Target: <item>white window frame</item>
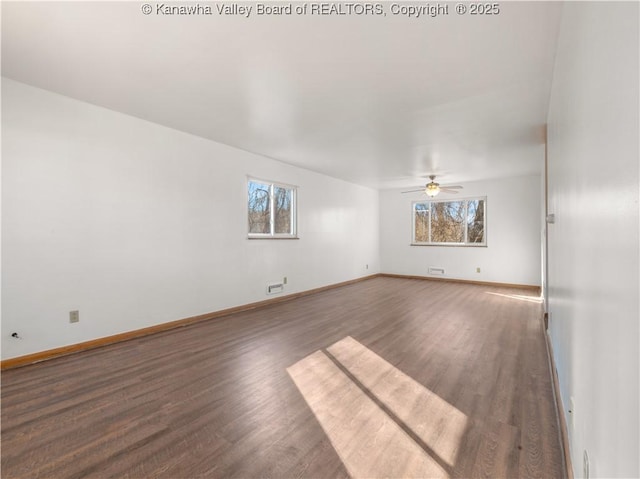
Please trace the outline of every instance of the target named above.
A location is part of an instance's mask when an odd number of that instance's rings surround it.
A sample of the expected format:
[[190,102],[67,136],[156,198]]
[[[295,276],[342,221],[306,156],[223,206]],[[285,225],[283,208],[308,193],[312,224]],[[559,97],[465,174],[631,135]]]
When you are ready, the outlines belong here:
[[[446,246],[469,247],[487,247],[487,196],[479,196],[475,197],[421,200],[412,202],[411,217],[411,228],[412,232],[411,241],[411,246]],[[467,218],[468,212],[468,201],[482,201],[484,222],[484,234],[482,243],[476,243],[468,242],[468,222],[464,220],[464,242],[457,243],[451,242],[420,242],[416,241],[416,223],[415,219],[416,213],[416,205],[421,204],[427,204],[455,202],[460,202],[464,201],[464,217]],[[429,207],[429,238],[431,238],[431,207]]]
[[[246,208],[247,228],[247,237],[250,239],[298,239],[297,228],[297,193],[298,187],[293,185],[252,177],[247,177],[246,186],[246,197],[247,201]],[[249,208],[248,199],[250,182],[258,183],[269,186],[270,233],[253,233],[249,231]],[[275,233],[275,208],[271,207],[275,204],[274,199],[274,191],[276,187],[286,189],[292,191],[291,206],[291,233]]]

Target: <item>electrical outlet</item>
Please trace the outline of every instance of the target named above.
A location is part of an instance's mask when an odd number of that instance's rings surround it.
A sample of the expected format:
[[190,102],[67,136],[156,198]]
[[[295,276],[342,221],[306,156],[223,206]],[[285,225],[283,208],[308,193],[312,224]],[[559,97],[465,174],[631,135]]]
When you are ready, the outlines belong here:
[[75,323],[79,322],[79,311],[77,310],[73,311],[70,311],[69,316],[69,322],[71,323]]
[[479,267],[477,267],[476,270],[477,273],[480,273],[481,272],[481,268]]
[[369,265],[367,263],[366,265],[366,269],[368,270],[369,269]]
[[283,284],[287,284],[287,278],[286,275],[283,279]]

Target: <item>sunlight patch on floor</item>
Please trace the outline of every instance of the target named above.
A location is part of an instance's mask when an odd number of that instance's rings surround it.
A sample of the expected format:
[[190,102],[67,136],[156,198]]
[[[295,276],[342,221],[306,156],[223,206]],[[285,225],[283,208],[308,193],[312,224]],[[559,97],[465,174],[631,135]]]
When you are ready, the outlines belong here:
[[363,385],[411,430],[429,448],[450,466],[454,466],[458,448],[467,425],[467,416],[442,398],[423,386],[351,337],[347,337],[326,349]]
[[351,337],[347,337],[323,351],[317,351],[286,369],[318,420],[349,473],[353,478],[388,477],[450,477],[461,440],[467,427],[468,418],[456,408],[399,370]]
[[537,296],[530,296],[511,294],[506,294],[491,292],[486,291],[486,294],[488,294],[505,298],[511,299],[528,302],[536,303],[540,304],[543,301],[541,297]]

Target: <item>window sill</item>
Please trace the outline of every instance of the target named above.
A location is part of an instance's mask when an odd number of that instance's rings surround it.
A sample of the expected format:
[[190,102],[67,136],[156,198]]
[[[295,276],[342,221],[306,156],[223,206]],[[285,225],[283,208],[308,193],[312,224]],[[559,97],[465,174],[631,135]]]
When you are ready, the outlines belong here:
[[487,244],[475,244],[471,243],[467,244],[442,243],[410,243],[410,246],[420,246],[453,247],[470,247],[474,248],[487,247]]
[[296,240],[301,239],[297,236],[248,236],[247,239],[250,240]]

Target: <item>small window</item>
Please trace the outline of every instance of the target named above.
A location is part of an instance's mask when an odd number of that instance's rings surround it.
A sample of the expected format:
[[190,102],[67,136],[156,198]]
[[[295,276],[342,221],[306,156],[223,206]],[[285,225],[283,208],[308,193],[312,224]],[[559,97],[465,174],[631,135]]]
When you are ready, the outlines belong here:
[[250,238],[296,238],[296,188],[292,186],[257,180],[248,179],[248,234]]
[[413,239],[412,244],[419,245],[485,246],[486,246],[486,198],[472,198],[452,201],[438,201],[438,200],[418,202],[413,202]]

